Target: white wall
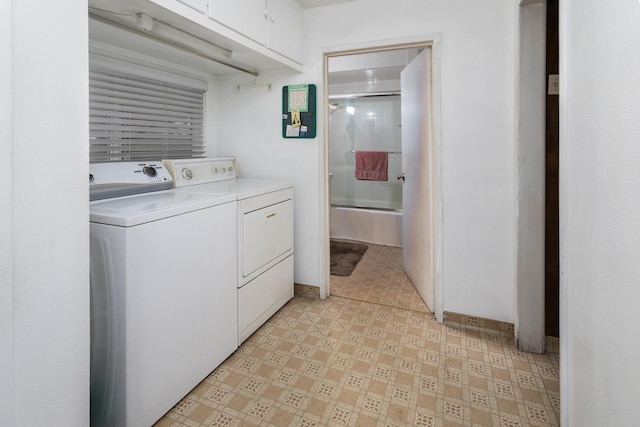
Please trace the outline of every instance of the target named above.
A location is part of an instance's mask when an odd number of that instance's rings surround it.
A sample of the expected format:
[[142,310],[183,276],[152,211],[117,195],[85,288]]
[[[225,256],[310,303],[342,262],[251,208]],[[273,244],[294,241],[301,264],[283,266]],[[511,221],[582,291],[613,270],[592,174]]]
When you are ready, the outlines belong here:
[[12,84],[13,74],[11,53],[12,49],[12,1],[0,1],[0,55],[3,59],[0,63],[0,117],[0,295],[0,413],[5,414],[5,422],[10,426],[16,425],[15,402],[14,353],[14,333],[13,250],[12,246],[13,236],[13,227],[12,196],[13,192],[12,169],[12,122],[13,118],[12,109]]
[[[257,176],[286,178],[294,181],[296,201],[296,282],[324,287],[325,212],[324,127],[326,103],[321,99],[318,106],[318,137],[313,140],[285,140],[280,137],[281,85],[314,82],[322,92],[322,51],[371,42],[441,33],[443,195],[444,201],[443,262],[444,309],[505,321],[514,320],[515,234],[514,103],[516,2],[499,0],[459,0],[442,2],[418,0],[352,1],[346,4],[310,9],[305,12],[306,52],[304,74],[263,76],[257,82],[272,82],[274,90],[268,93],[264,88],[235,92],[236,79],[220,84],[217,109],[220,113],[216,125],[217,154],[236,154],[242,170]],[[291,169],[281,169],[282,164],[289,164]]]
[[640,394],[640,341],[637,334],[640,321],[640,108],[640,4],[635,0],[604,2],[597,0],[565,0],[560,2],[560,130],[560,201],[561,281],[560,331],[562,426],[623,426],[640,425],[638,398]]
[[[213,140],[208,142],[208,155],[218,156],[231,155],[237,156],[239,173],[243,178],[261,178],[282,179],[294,182],[295,248],[295,279],[296,283],[317,285],[321,273],[318,249],[318,229],[319,217],[318,188],[317,139],[292,140],[281,138],[281,110],[282,86],[286,84],[309,83],[298,73],[284,76],[280,73],[272,76],[266,75],[257,79],[255,87],[250,85],[254,78],[244,82],[240,77],[219,83],[213,87],[218,103],[210,107],[214,110],[215,118],[209,126],[214,130]],[[248,84],[238,91],[236,85],[240,82]],[[268,89],[264,82],[272,83],[272,90]]]
[[43,0],[23,1],[3,0],[0,4],[0,78],[3,94],[0,98],[0,238],[0,296],[2,300],[0,307],[0,407],[4,426],[85,426],[89,424],[89,355],[88,168],[87,2],[80,0],[53,2]]

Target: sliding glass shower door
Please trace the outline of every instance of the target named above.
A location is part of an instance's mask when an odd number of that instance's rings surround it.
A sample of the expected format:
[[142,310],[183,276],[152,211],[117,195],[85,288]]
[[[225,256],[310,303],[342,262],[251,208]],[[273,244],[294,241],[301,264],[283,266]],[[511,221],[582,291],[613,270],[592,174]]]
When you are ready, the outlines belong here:
[[[402,171],[401,154],[401,99],[399,93],[368,93],[330,96],[329,113],[329,171],[332,175],[331,184],[331,204],[337,206],[397,210],[402,210],[402,183],[395,178]],[[357,151],[371,151],[387,153],[387,180],[362,180],[356,178],[356,164],[355,159]]]

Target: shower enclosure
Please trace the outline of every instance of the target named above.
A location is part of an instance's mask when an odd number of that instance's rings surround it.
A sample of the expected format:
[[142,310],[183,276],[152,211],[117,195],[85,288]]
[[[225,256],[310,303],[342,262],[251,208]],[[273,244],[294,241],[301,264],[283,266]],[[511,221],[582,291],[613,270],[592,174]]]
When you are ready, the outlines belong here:
[[[330,180],[330,237],[340,238],[393,246],[402,246],[402,182],[395,177],[402,172],[401,133],[401,100],[400,73],[419,53],[418,47],[403,48],[339,55],[328,58],[328,169]],[[388,153],[388,166],[387,181],[356,180],[355,161],[356,151],[382,151]]]
[[[330,231],[332,237],[393,246],[402,246],[402,184],[396,177],[401,171],[401,137],[400,94],[391,92],[382,94],[350,95],[331,96],[329,102],[329,159],[331,208]],[[382,151],[388,153],[388,177],[386,181],[358,180],[355,173],[355,152],[360,151]]]
[[[402,211],[402,183],[395,178],[401,171],[401,129],[400,94],[396,92],[388,92],[380,94],[365,94],[335,95],[329,97],[329,170],[332,175],[331,182],[331,206],[380,209]],[[355,151],[382,151],[388,153],[388,179],[384,181],[358,180],[355,173]]]

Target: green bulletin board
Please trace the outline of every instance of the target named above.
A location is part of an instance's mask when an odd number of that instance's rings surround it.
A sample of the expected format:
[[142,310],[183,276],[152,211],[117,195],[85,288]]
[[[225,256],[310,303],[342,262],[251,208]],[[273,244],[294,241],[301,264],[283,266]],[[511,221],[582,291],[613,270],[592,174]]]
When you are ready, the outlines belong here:
[[282,134],[283,138],[316,138],[316,86],[311,83],[306,85],[289,85],[283,87],[282,96]]

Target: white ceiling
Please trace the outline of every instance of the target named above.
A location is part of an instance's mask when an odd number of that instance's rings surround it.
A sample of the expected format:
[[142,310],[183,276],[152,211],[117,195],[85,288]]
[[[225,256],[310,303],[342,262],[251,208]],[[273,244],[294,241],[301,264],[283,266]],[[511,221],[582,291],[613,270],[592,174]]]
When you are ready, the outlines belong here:
[[401,48],[390,50],[338,56],[329,58],[328,71],[329,85],[367,84],[373,87],[377,82],[388,81],[400,81],[400,73],[419,53],[419,48]]

